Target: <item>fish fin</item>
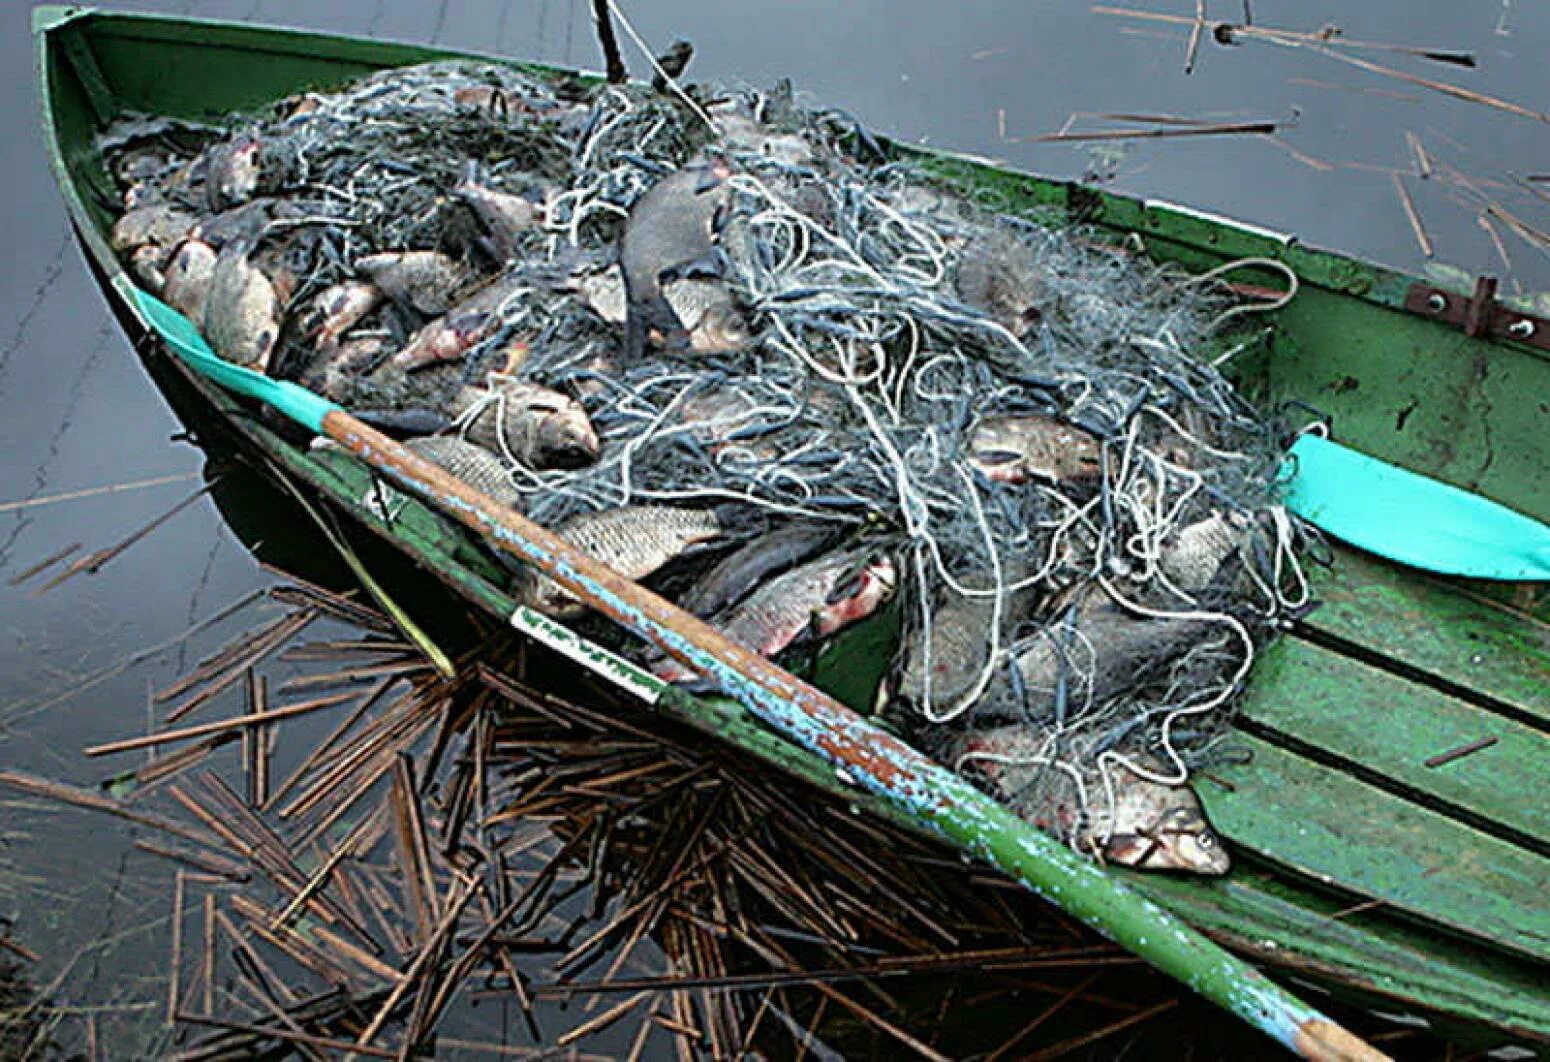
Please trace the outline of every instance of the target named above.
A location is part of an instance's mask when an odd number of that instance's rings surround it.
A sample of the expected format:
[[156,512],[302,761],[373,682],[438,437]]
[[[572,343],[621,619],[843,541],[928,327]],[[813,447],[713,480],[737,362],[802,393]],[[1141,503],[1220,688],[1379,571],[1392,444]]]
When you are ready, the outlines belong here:
[[1141,833],[1118,833],[1111,836],[1102,847],[1102,854],[1105,860],[1126,866],[1141,867],[1156,853],[1163,847],[1158,840]]

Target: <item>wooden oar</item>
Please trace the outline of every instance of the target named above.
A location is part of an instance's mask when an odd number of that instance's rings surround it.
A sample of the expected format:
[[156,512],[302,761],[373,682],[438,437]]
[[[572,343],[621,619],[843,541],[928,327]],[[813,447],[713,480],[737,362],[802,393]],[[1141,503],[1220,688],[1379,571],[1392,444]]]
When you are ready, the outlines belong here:
[[405,488],[422,495],[493,544],[537,568],[588,605],[702,674],[789,740],[825,758],[861,786],[889,800],[963,850],[983,860],[1306,1058],[1380,1060],[1384,1055],[1091,862],[1075,854],[953,774],[836,701],[509,508],[503,507],[316,394],[217,359],[189,320],[121,279],[116,280],[141,318],[192,368],[238,393],[264,401],[311,430],[326,435]]

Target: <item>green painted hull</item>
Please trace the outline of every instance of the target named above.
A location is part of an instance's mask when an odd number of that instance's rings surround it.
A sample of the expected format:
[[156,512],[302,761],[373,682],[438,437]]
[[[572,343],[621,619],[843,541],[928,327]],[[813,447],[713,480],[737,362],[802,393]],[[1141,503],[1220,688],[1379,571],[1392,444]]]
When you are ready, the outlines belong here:
[[[1550,806],[1538,794],[1550,757],[1550,596],[1543,588],[1433,581],[1342,550],[1314,584],[1325,604],[1268,653],[1256,672],[1243,710],[1240,741],[1256,753],[1248,764],[1216,769],[1198,786],[1212,816],[1240,856],[1238,869],[1221,881],[1132,876],[1132,883],[1209,934],[1258,961],[1354,994],[1431,1011],[1442,1019],[1550,1040]],[[1341,441],[1550,521],[1550,355],[1529,346],[1477,338],[1403,310],[1414,278],[1189,209],[1124,197],[931,153],[918,159],[1014,211],[1051,211],[1124,236],[1136,233],[1152,256],[1199,270],[1241,257],[1273,257],[1297,270],[1303,291],[1272,319],[1268,350],[1238,367],[1245,392],[1265,404],[1299,400],[1331,414]],[[376,69],[453,55],[419,47],[218,23],[42,7],[35,14],[46,134],[62,191],[88,257],[121,316],[126,281],[105,240],[113,195],[90,143],[96,126],[123,109],[208,119],[307,89],[326,89]],[[344,454],[310,454],[282,441],[225,394],[191,378],[190,384],[254,447],[486,612],[505,621],[516,613],[503,576],[466,532],[425,505],[409,501],[388,526],[364,504],[372,477]],[[753,723],[733,703],[684,697],[555,626],[522,623],[523,631],[697,727],[907,827],[895,811],[848,791],[824,764]],[[853,662],[880,656],[854,648],[828,656],[819,676],[836,695],[860,702],[876,677]],[[1489,735],[1494,746],[1441,767],[1425,767],[1426,759]],[[145,356],[183,372],[150,344]]]

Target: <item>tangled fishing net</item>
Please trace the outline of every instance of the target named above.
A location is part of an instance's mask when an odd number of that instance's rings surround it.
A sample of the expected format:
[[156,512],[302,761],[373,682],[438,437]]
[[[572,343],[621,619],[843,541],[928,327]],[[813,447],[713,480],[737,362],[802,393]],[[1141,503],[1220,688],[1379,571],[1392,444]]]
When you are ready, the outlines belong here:
[[[1297,557],[1302,532],[1274,500],[1282,433],[1241,398],[1217,367],[1254,333],[1222,270],[1191,276],[1095,230],[1053,227],[984,206],[914,163],[867,156],[869,141],[842,113],[799,109],[788,92],[697,92],[697,105],[637,87],[554,86],[496,66],[444,62],[372,76],[341,92],[295,100],[224,135],[262,144],[264,192],[292,204],[263,233],[296,279],[290,307],[353,276],[363,254],[440,249],[477,275],[509,281],[491,327],[454,363],[402,377],[362,371],[343,394],[352,405],[411,407],[448,388],[516,379],[579,398],[601,444],[598,460],[581,468],[533,468],[499,445],[511,486],[526,513],[545,525],[641,503],[717,507],[742,539],[796,519],[827,524],[894,557],[899,653],[879,697],[879,713],[948,765],[984,783],[1026,815],[1090,849],[1109,839],[1125,777],[1180,784],[1219,739],[1257,651],[1279,620],[1308,600]],[[595,298],[632,208],[653,185],[708,150],[730,165],[728,205],[718,220],[718,284],[735,305],[737,341],[710,352],[668,343],[631,362]],[[542,202],[541,218],[504,262],[493,256],[450,189],[473,173],[488,187]],[[358,322],[350,335],[382,337],[389,354],[425,321],[391,303]],[[305,336],[290,331],[275,370],[294,376],[310,356]],[[495,385],[458,411],[462,430],[508,393]]]

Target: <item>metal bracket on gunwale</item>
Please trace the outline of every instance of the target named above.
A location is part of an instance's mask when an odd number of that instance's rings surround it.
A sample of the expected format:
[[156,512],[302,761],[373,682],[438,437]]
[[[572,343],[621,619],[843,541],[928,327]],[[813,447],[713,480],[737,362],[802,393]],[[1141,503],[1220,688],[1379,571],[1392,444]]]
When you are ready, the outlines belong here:
[[1467,297],[1424,283],[1413,283],[1406,293],[1404,305],[1408,312],[1459,327],[1470,337],[1513,341],[1550,352],[1550,320],[1517,311],[1503,305],[1496,298],[1497,278],[1483,275],[1477,280],[1473,294]]

